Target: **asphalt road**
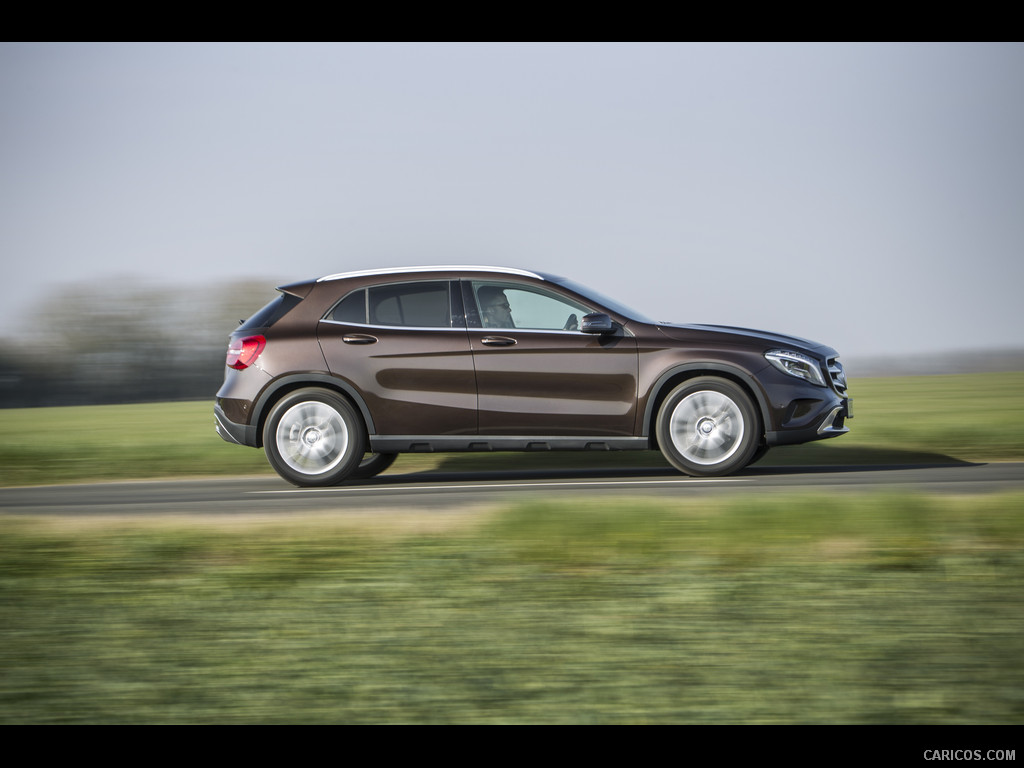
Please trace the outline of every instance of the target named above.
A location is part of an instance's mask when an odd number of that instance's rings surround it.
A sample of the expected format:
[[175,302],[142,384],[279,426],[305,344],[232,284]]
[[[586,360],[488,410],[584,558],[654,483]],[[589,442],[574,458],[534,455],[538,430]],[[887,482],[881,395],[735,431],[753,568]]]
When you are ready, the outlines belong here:
[[103,515],[107,516],[285,514],[307,511],[334,511],[351,514],[383,509],[414,512],[435,511],[506,504],[538,497],[559,499],[615,495],[625,497],[689,498],[709,494],[737,494],[808,490],[826,494],[891,490],[968,494],[1024,489],[1024,463],[983,463],[935,466],[763,467],[754,467],[731,477],[708,479],[689,478],[666,469],[642,469],[617,472],[579,470],[393,474],[354,485],[322,489],[298,489],[273,476],[221,479],[149,481],[0,489],[0,515]]

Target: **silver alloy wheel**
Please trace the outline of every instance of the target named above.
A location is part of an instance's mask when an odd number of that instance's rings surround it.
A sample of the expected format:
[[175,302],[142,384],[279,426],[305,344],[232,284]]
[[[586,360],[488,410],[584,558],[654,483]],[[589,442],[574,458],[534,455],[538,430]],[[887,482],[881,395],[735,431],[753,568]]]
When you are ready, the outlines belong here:
[[734,400],[721,392],[710,390],[700,390],[685,397],[676,406],[672,412],[669,425],[669,434],[675,448],[684,459],[695,464],[706,466],[721,464],[731,458],[743,445],[746,427],[742,410]]
[[275,434],[275,445],[282,461],[292,469],[304,475],[320,475],[333,469],[346,458],[349,441],[349,431],[345,421],[336,409],[326,403],[310,400],[297,403],[286,411],[278,423]]

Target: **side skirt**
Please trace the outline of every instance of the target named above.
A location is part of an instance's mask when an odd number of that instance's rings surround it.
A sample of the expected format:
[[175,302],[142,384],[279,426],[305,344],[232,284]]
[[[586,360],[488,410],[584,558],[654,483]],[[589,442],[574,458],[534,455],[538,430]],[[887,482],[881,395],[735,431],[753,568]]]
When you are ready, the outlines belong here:
[[380,453],[425,452],[477,452],[500,451],[588,451],[651,450],[653,446],[647,437],[620,437],[590,436],[556,437],[534,436],[389,436],[371,435],[369,439],[372,451]]

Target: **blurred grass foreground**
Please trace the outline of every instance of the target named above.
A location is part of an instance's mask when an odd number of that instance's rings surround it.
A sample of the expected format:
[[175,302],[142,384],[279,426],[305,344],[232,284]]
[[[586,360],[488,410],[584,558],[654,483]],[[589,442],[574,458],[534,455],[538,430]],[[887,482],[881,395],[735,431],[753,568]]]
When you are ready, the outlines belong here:
[[[832,497],[807,494],[636,502],[598,498],[419,514],[396,512],[211,517],[0,516],[0,723],[742,723],[1018,724],[1024,714],[1024,493],[947,497],[866,492]],[[13,484],[268,471],[261,452],[225,444],[213,433],[210,403],[7,410],[0,417],[2,483]],[[768,452],[765,463],[883,463],[1021,460],[1024,456],[1024,373],[854,381],[857,413],[851,434],[822,444]],[[478,456],[402,457],[391,471],[520,466],[514,454]],[[657,462],[656,453],[585,457],[615,467],[626,456]]]
[[752,502],[684,500],[637,505],[597,500],[520,506],[503,512],[435,518],[432,531],[412,531],[388,515],[210,522],[0,519],[3,553],[0,563],[0,723],[1019,723],[1024,717],[1024,495],[951,499],[903,496],[781,497]]

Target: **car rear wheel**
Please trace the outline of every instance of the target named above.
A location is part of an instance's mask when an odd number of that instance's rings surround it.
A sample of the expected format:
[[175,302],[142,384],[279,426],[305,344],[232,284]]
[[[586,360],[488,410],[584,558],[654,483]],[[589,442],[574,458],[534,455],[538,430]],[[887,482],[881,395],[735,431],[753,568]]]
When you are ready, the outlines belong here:
[[327,390],[311,388],[295,391],[282,398],[271,410],[264,427],[264,446],[269,463],[284,479],[298,486],[328,486],[337,484],[354,475],[363,459],[367,442],[365,426],[359,414],[347,400]]
[[352,478],[367,479],[373,477],[389,468],[394,462],[398,454],[390,453],[366,453],[356,470],[353,473]]
[[658,443],[667,460],[685,474],[696,476],[712,476],[725,475],[739,470],[750,462],[761,441],[760,418],[748,395],[737,385],[727,380],[714,377],[700,377],[682,383],[671,392],[662,405],[656,427]]

